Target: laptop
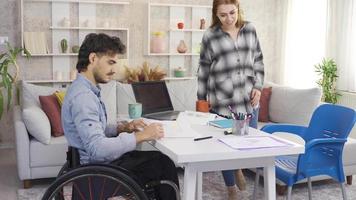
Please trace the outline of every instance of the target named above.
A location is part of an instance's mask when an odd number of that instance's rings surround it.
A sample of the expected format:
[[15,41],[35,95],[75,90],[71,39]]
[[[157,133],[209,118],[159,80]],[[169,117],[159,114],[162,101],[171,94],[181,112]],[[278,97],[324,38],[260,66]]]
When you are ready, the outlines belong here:
[[132,83],[132,86],[136,101],[142,104],[142,111],[143,117],[152,119],[161,120],[176,120],[180,111],[174,111],[170,96],[169,95],[165,81],[149,81],[147,82],[136,82]]

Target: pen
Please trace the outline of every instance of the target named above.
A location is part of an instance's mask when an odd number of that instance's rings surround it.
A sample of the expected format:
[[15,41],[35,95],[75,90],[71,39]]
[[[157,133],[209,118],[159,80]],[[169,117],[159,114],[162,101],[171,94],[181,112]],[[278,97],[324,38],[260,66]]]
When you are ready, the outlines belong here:
[[206,136],[208,137],[194,138],[194,141],[198,141],[212,138],[212,136]]

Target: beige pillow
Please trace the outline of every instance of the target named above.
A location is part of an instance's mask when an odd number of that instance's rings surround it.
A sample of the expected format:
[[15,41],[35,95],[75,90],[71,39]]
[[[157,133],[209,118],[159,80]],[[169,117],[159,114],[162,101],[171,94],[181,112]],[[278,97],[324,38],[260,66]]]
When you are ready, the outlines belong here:
[[269,104],[269,115],[270,121],[280,123],[285,123],[301,125],[308,125],[312,114],[319,105],[321,100],[321,91],[319,88],[301,89],[297,89],[289,87],[277,85],[273,85],[272,87],[273,92],[272,92]]

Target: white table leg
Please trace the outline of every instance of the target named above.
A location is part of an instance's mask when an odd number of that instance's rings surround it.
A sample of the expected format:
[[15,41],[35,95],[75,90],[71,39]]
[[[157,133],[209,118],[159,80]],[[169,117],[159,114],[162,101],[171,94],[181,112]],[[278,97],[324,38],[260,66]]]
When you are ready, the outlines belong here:
[[196,186],[197,182],[197,172],[193,170],[188,166],[186,166],[184,172],[184,181],[183,196],[183,200],[191,200],[195,199]]
[[197,172],[197,187],[196,185],[197,192],[196,190],[197,197],[196,199],[198,200],[202,200],[202,172]]
[[266,167],[264,167],[264,189],[265,199],[270,200],[274,200],[276,199],[275,176],[275,167],[274,165],[270,165]]

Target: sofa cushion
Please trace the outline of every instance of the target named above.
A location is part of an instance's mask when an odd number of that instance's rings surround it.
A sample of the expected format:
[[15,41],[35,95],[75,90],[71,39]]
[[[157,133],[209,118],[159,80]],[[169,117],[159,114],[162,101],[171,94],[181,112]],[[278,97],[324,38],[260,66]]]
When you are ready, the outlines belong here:
[[117,94],[117,113],[118,115],[127,116],[128,114],[128,104],[137,102],[136,101],[133,92],[131,84],[121,83],[122,82],[117,82],[117,86],[116,90]]
[[30,166],[33,167],[43,167],[63,165],[66,159],[67,143],[67,139],[63,136],[59,137],[52,137],[49,145],[45,145],[42,143],[35,140],[31,140],[30,143]]
[[267,87],[269,88],[263,88],[261,94],[260,102],[260,106],[258,118],[258,121],[263,122],[268,122],[269,120],[269,104],[270,98],[272,91],[272,87]]
[[356,139],[349,137],[348,137],[347,141],[344,146],[343,155],[343,162],[344,166],[352,165],[356,165],[356,156],[354,155],[356,151]]
[[39,98],[41,105],[43,111],[44,111],[48,118],[51,126],[51,135],[55,137],[62,136],[64,133],[63,126],[62,128],[61,113],[61,109],[59,104],[57,100],[57,98],[55,94],[51,94],[53,95],[43,96],[39,96]]
[[190,80],[172,81],[166,82],[167,84],[167,88],[169,92],[172,103],[175,110],[182,111],[188,110],[195,111],[195,105],[197,98],[197,81],[196,79],[192,79]]
[[302,125],[308,125],[310,119],[313,112],[320,103],[321,97],[321,91],[319,88],[301,89],[297,89],[289,87],[284,86],[280,86],[274,85],[272,88],[272,94],[270,99],[269,108],[269,115],[270,121],[281,123],[286,123]]
[[105,84],[100,84],[101,90],[101,98],[105,106],[107,114],[107,122],[110,123],[116,123],[117,115],[117,100],[116,85],[116,81],[110,81],[109,83]]
[[39,99],[39,96],[42,95],[42,96],[49,95],[53,94],[56,90],[57,91],[59,90],[56,88],[44,86],[40,86],[32,84],[27,83],[24,81],[22,81],[21,94],[20,102],[22,109],[33,106],[39,107],[40,108],[41,107]]
[[35,106],[34,106],[23,109],[22,115],[23,119],[23,120],[30,135],[34,137],[35,139],[44,144],[48,144],[50,143],[51,135],[51,127],[48,119],[46,115],[40,107]]

